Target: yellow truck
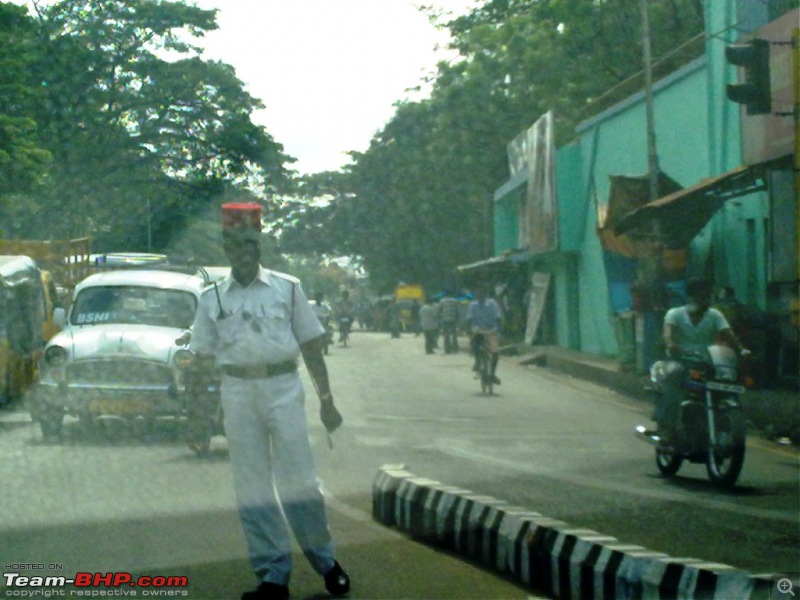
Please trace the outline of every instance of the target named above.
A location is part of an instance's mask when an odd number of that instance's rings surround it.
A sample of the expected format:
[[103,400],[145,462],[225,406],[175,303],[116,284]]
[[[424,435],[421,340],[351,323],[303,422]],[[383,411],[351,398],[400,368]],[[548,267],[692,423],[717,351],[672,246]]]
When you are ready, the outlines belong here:
[[79,282],[91,273],[91,243],[89,237],[61,240],[2,239],[0,239],[0,255],[21,255],[30,257],[36,262],[39,268],[50,272],[56,285],[71,290]]
[[395,304],[396,308],[399,312],[400,324],[403,330],[413,329],[415,325],[415,305],[417,309],[425,302],[425,295],[423,287],[418,284],[400,284],[395,288],[394,295]]

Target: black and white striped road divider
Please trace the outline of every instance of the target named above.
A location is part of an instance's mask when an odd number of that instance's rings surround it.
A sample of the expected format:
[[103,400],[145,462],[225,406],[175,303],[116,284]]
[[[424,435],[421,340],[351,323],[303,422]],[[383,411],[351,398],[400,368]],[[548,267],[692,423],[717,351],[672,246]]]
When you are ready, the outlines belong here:
[[651,599],[700,598],[712,600],[743,600],[769,597],[772,575],[753,575],[730,566],[686,558],[676,558],[638,546],[627,544],[591,530],[572,528],[565,523],[519,507],[510,506],[498,499],[416,476],[401,465],[386,465],[379,470],[373,482],[372,494],[373,516],[380,523],[400,529],[416,539],[448,549],[511,576],[535,591],[554,598],[585,599]]

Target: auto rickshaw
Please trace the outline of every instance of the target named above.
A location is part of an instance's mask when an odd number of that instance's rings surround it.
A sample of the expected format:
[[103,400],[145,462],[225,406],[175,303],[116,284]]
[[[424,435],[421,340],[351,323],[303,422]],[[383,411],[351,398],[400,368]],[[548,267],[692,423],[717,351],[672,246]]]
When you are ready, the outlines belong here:
[[50,334],[51,322],[48,309],[48,298],[42,273],[34,260],[26,256],[14,255],[0,255],[0,406],[20,397],[27,388],[35,381],[38,361],[45,345],[45,337]]

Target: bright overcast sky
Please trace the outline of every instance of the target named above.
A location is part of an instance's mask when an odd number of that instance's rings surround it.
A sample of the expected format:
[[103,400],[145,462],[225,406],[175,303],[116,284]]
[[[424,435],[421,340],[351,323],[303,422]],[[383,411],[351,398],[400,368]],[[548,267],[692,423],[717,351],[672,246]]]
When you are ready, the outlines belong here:
[[[413,0],[194,0],[201,8],[218,8],[219,29],[205,37],[206,57],[231,64],[251,94],[264,102],[267,108],[255,117],[297,162],[293,167],[303,174],[336,169],[349,161],[348,150],[365,151],[372,137],[393,117],[395,102],[411,97],[407,90],[420,84],[425,74],[431,73],[444,52],[435,52],[435,47],[447,44],[447,34],[434,28]],[[431,0],[427,3],[459,14],[475,3],[471,0]]]
[[[372,137],[393,117],[395,102],[420,96],[407,91],[420,85],[426,75],[432,74],[438,61],[449,56],[445,49],[449,34],[435,28],[418,8],[419,4],[429,5],[454,15],[462,14],[479,2],[475,0],[187,0],[204,9],[217,8],[218,29],[202,39],[206,58],[220,60],[233,66],[250,94],[260,99],[267,107],[254,116],[297,162],[292,167],[303,174],[336,169],[349,162],[348,151],[365,151]],[[31,0],[10,0],[17,4],[31,4]],[[57,0],[39,0],[46,5]]]

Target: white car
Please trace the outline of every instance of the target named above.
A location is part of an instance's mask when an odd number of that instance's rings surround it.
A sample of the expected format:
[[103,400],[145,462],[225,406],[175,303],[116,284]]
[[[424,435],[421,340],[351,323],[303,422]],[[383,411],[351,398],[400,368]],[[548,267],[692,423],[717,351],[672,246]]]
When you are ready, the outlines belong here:
[[180,416],[185,410],[183,371],[193,359],[190,351],[176,342],[189,332],[204,283],[202,278],[177,272],[158,270],[121,270],[98,273],[90,276],[77,285],[65,328],[48,342],[40,366],[40,375],[31,406],[31,416],[40,423],[44,437],[58,437],[61,433],[64,415],[69,414],[90,422],[101,416],[156,418],[162,416]]

